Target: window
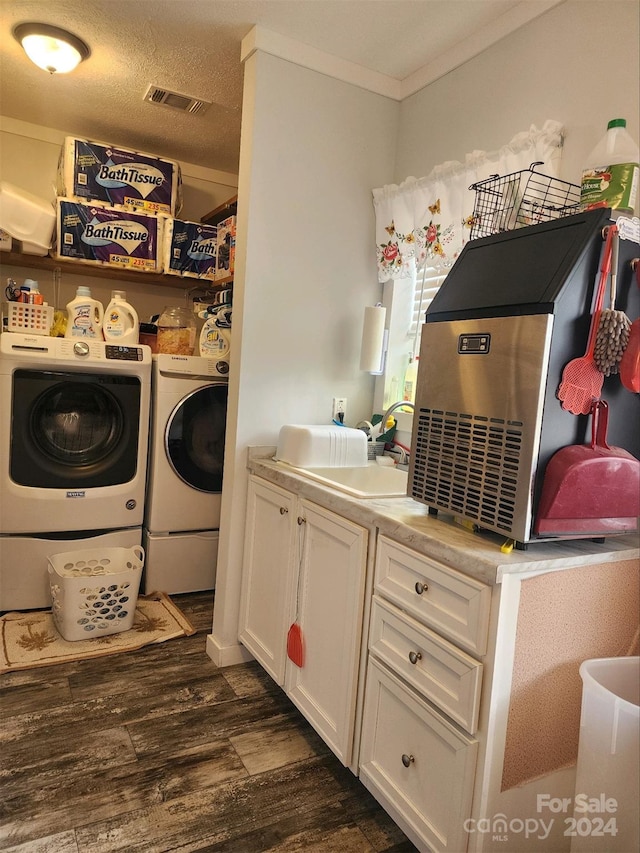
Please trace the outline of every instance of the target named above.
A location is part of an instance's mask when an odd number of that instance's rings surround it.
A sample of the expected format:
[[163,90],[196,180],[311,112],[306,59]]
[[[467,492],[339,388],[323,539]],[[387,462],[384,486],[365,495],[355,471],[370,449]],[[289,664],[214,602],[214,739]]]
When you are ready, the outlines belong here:
[[427,309],[446,277],[446,271],[439,271],[432,267],[425,267],[417,274],[414,287],[412,318],[408,334],[412,342],[411,350],[414,356],[419,355],[421,330]]

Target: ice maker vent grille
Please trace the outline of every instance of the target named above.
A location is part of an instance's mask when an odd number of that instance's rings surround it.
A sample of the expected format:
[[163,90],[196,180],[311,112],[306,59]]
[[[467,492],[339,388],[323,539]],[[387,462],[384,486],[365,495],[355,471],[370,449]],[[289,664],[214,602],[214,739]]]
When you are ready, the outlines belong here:
[[514,522],[522,451],[523,423],[469,414],[422,408],[419,412],[418,426],[415,438],[412,496],[430,506],[476,522],[480,526],[510,533]]

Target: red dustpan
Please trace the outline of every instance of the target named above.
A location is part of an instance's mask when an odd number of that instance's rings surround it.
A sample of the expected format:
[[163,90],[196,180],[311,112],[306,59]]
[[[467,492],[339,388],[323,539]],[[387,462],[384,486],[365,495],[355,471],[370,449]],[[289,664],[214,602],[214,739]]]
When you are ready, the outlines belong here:
[[640,512],[640,462],[625,449],[607,446],[606,437],[608,418],[608,407],[605,401],[594,401],[592,408],[592,439],[590,445],[567,446],[557,451],[548,463],[544,477],[539,509],[533,531],[542,536],[602,536],[615,533],[636,532]]

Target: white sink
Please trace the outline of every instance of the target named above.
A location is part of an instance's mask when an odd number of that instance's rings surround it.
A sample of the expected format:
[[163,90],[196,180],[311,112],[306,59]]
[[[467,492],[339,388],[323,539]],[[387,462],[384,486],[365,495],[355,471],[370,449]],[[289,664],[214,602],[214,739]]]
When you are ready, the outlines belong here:
[[358,498],[369,498],[406,497],[407,491],[408,472],[399,470],[394,467],[383,466],[374,461],[369,463],[365,466],[351,467],[341,467],[293,468],[296,472],[323,484]]

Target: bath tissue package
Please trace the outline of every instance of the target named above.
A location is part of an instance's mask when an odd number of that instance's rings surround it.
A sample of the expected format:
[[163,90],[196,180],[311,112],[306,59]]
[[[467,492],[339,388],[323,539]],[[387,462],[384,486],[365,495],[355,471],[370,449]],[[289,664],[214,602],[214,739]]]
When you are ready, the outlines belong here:
[[69,261],[76,261],[130,270],[161,273],[162,269],[161,252],[164,217],[132,213],[98,204],[59,197],[56,202],[57,215],[54,257]]
[[58,162],[57,195],[70,198],[99,201],[106,204],[125,208],[131,212],[177,214],[181,206],[181,174],[178,162],[133,150],[73,137],[66,137]]
[[216,279],[223,279],[234,275],[235,261],[236,231],[236,216],[233,215],[218,223],[217,229],[217,256]]
[[163,270],[165,274],[214,280],[216,276],[217,242],[217,226],[186,221],[168,217],[165,221],[163,243]]

